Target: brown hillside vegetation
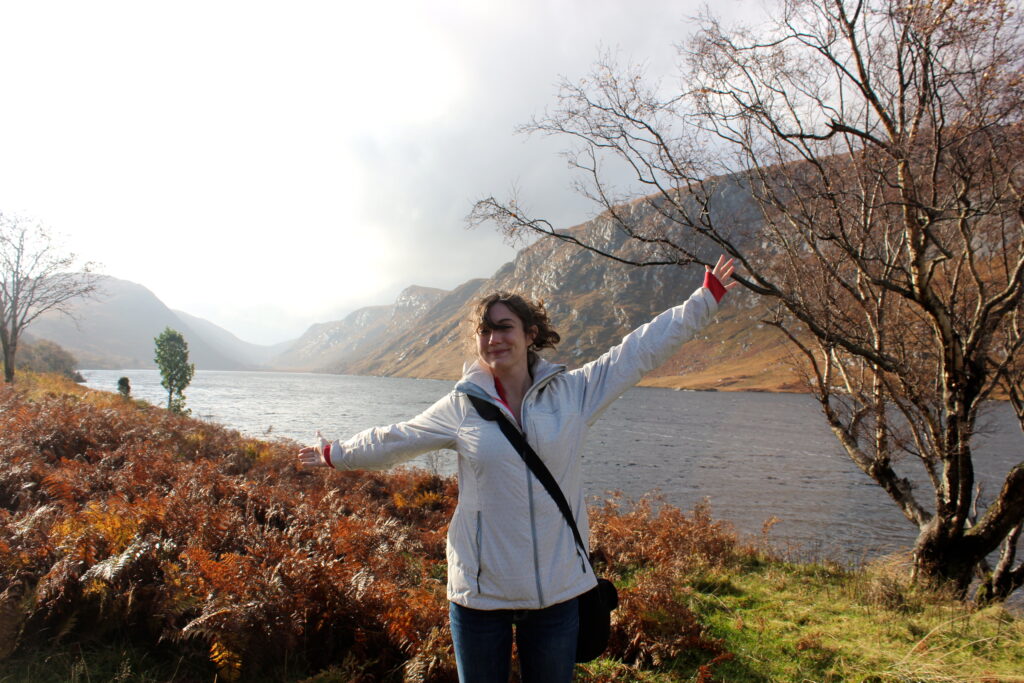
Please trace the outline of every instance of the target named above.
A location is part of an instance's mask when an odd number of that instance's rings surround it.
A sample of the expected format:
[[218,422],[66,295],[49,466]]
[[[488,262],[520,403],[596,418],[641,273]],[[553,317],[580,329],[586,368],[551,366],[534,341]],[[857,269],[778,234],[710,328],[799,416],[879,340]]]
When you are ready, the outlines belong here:
[[[413,469],[386,474],[299,471],[293,463],[294,444],[259,442],[218,426],[51,379],[0,388],[0,648],[0,659],[63,643],[95,643],[118,636],[155,649],[169,644],[197,671],[231,680],[257,675],[284,678],[332,667],[341,680],[453,680],[445,595],[445,532],[456,499],[455,481]],[[700,511],[691,518],[674,509],[610,505],[594,512],[594,546],[609,573],[631,584],[623,588],[611,653],[641,670],[687,650],[698,654],[707,671],[725,654],[721,644],[707,637],[691,611],[674,604],[672,581],[689,565],[714,566],[738,552],[734,535]]]
[[732,308],[727,304],[712,323],[696,338],[686,343],[664,364],[642,380],[639,385],[697,390],[792,392],[807,392],[807,382],[799,370],[803,365],[787,340],[759,320],[768,316],[763,307],[738,305]]

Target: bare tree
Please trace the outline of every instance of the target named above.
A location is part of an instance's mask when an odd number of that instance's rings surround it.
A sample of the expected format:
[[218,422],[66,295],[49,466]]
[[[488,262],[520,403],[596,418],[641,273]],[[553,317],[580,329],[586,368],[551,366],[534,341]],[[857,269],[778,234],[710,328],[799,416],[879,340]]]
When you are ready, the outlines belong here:
[[0,345],[2,345],[5,382],[14,382],[16,356],[19,340],[26,327],[42,313],[52,310],[68,312],[68,305],[73,299],[94,294],[96,287],[96,277],[88,264],[78,273],[69,272],[75,261],[75,255],[61,253],[47,229],[21,218],[0,214]]
[[[712,246],[739,259],[745,287],[775,302],[777,313],[771,320],[806,358],[809,384],[843,449],[919,529],[913,560],[918,577],[954,585],[963,595],[979,576],[982,598],[1003,598],[1024,583],[1024,566],[1014,556],[1024,517],[1024,461],[1011,469],[994,499],[978,500],[971,444],[980,415],[992,397],[1008,397],[1024,429],[1024,333],[1021,306],[1024,289],[1024,87],[1021,21],[1011,4],[995,0],[780,0],[771,21],[754,29],[725,27],[710,15],[682,48],[682,89],[667,96],[637,68],[620,69],[607,55],[581,83],[563,82],[555,109],[524,129],[569,137],[577,143],[569,159],[585,178],[582,186],[619,230],[644,248],[634,266],[697,260]],[[514,202],[491,198],[476,203],[470,221],[497,221],[508,234],[539,233],[579,244],[579,236],[523,214]],[[739,186],[757,201],[759,220],[732,225],[723,198]],[[625,163],[637,181],[634,194],[616,194],[606,181],[608,163]],[[905,475],[912,460],[924,466],[925,491]],[[985,558],[1001,548],[1000,561],[992,568]]]

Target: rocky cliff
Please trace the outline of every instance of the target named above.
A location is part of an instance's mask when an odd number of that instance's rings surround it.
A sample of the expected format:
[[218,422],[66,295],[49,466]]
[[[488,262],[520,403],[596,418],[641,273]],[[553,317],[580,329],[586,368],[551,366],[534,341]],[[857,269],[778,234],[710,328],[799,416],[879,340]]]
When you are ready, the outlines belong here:
[[[552,360],[575,367],[593,359],[617,343],[624,334],[689,296],[704,278],[700,265],[631,267],[549,237],[522,250],[489,279],[470,281],[450,292],[437,294],[435,301],[421,300],[416,315],[395,316],[391,308],[359,310],[327,331],[319,328],[306,333],[320,339],[318,348],[327,348],[329,337],[339,351],[308,357],[308,368],[344,373],[457,379],[464,361],[473,358],[471,312],[474,300],[491,291],[514,291],[544,301],[563,340],[558,349],[545,354]],[[802,382],[790,367],[788,346],[776,332],[760,322],[768,314],[764,304],[746,292],[735,291],[713,324],[646,379],[645,384],[694,388],[799,390]],[[570,229],[575,236],[611,254],[634,258],[640,255],[636,243],[627,241],[610,220],[600,217]],[[749,195],[727,187],[716,209],[735,216],[737,228],[756,240],[756,221],[748,205]],[[662,218],[647,205],[639,201],[622,209],[642,213],[637,218],[654,223]],[[382,324],[357,326],[355,319],[372,313],[388,320],[387,335],[377,331]]]
[[[361,308],[341,320],[315,324],[295,342],[273,348],[248,345],[213,324],[167,308],[143,286],[108,278],[103,297],[80,302],[76,309],[79,324],[55,315],[44,316],[29,330],[33,335],[58,342],[76,354],[83,367],[152,367],[153,339],[166,325],[181,330],[189,341],[191,356],[200,369],[234,369],[253,368],[457,379],[465,361],[473,357],[471,310],[476,298],[496,290],[514,291],[544,301],[563,340],[558,349],[545,355],[575,368],[614,346],[627,332],[688,297],[704,278],[701,265],[641,267],[627,266],[554,238],[545,238],[525,248],[489,278],[471,280],[450,291],[418,286],[407,287],[392,304]],[[645,383],[672,387],[784,390],[800,390],[803,382],[790,367],[788,344],[771,328],[760,322],[768,315],[767,306],[748,293],[735,290],[714,324],[646,378]],[[760,223],[748,192],[725,181],[711,209],[735,228],[736,234],[756,250]],[[599,217],[568,230],[577,238],[619,257],[638,258],[642,245],[628,241],[607,217]],[[649,202],[638,201],[616,209],[630,214],[643,226],[658,229],[664,219]],[[705,260],[713,260],[718,255],[708,252]]]

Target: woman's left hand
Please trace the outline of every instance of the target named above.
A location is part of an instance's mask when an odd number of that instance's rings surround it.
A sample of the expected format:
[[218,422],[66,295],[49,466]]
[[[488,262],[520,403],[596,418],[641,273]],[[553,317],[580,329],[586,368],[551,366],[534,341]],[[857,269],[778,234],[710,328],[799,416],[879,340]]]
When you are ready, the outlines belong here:
[[730,258],[727,260],[724,254],[719,256],[718,260],[714,268],[705,265],[706,270],[710,272],[722,285],[726,291],[730,290],[739,284],[739,283],[732,279],[734,271],[734,259]]

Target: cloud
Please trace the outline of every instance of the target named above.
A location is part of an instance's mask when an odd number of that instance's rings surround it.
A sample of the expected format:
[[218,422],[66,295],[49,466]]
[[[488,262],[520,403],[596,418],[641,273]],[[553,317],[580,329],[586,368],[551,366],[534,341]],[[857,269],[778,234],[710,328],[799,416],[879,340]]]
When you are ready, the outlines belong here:
[[552,103],[559,75],[575,79],[586,73],[601,44],[648,63],[653,73],[669,72],[693,6],[662,0],[629,3],[607,0],[460,1],[367,3],[183,2],[166,5],[132,2],[7,3],[0,27],[0,89],[7,103],[0,113],[0,210],[24,212],[69,235],[69,246],[86,259],[104,263],[107,274],[145,284],[172,307],[212,320],[247,340],[267,343],[295,336],[310,324],[364,305],[388,302],[408,284],[451,288],[470,278],[488,276],[515,253],[493,230],[466,230],[463,220],[475,199],[517,188],[536,214],[564,227],[587,220],[593,210],[572,192],[565,161],[558,154],[565,141],[516,135],[513,130]]

